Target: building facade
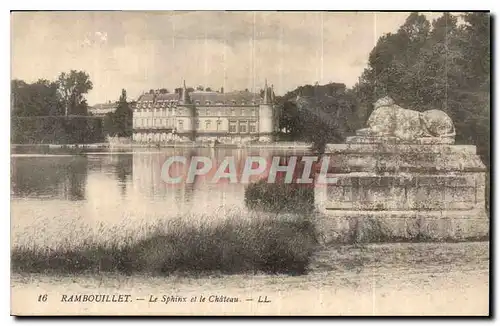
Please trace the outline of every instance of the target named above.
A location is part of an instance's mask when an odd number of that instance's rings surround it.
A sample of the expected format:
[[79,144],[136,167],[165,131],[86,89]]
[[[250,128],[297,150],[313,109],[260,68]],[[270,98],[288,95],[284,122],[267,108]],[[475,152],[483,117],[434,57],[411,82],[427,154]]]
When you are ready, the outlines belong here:
[[188,91],[184,83],[181,91],[174,93],[163,93],[155,92],[141,95],[133,109],[133,141],[143,143],[159,143],[177,140],[206,141],[217,141],[225,143],[252,141],[272,141],[274,133],[277,129],[278,116],[274,103],[274,93],[272,87],[267,87],[267,81],[262,95],[246,91],[229,92],[203,91]]
[[105,117],[107,113],[113,112],[117,109],[117,105],[116,103],[108,102],[109,103],[97,104],[91,107],[89,107],[89,111],[93,116],[100,117]]

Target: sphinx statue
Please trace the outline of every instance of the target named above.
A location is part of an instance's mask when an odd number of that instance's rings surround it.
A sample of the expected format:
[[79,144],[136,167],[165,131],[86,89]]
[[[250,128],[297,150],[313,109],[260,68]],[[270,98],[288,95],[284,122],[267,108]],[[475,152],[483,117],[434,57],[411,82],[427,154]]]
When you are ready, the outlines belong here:
[[395,104],[394,100],[389,97],[384,97],[374,103],[374,110],[368,119],[366,128],[358,130],[354,138],[365,137],[370,137],[393,138],[404,142],[427,143],[445,143],[450,144],[454,143],[456,133],[453,122],[449,116],[444,112],[440,110],[431,110],[420,112],[403,108]]

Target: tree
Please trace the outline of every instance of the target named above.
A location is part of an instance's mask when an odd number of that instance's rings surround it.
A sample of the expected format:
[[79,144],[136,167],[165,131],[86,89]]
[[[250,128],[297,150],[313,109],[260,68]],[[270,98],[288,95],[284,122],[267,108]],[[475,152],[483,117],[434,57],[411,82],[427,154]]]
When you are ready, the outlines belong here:
[[168,89],[164,88],[162,88],[159,90],[160,94],[167,94],[168,93]]
[[345,84],[337,83],[330,83],[326,85],[319,85],[315,86],[309,85],[301,86],[281,97],[276,97],[276,104],[280,110],[279,123],[279,129],[284,131],[286,135],[280,135],[293,140],[299,140],[313,143],[318,151],[323,151],[325,143],[332,142],[338,142],[343,140],[347,134],[353,130],[351,121],[356,120],[352,118],[356,103],[355,98],[352,93],[347,92]]
[[82,115],[87,115],[87,104],[85,100],[84,95],[94,88],[89,76],[86,72],[82,71],[71,70],[68,74],[64,72],[59,75],[57,83],[58,83],[58,92],[64,107],[64,114],[67,116],[71,114]]
[[58,87],[57,83],[42,79],[41,79],[34,83],[29,84],[21,80],[11,80],[11,105],[12,103],[11,111],[13,116],[37,116],[58,115],[62,115],[62,106],[58,96]]
[[127,102],[127,97],[126,90],[122,88],[122,92],[118,102],[116,110],[107,114],[104,120],[104,128],[107,134],[109,135],[121,137],[131,137],[133,130],[133,112],[129,102]]
[[401,106],[420,111],[431,109],[440,109],[446,111],[454,121],[457,134],[456,139],[458,143],[471,143],[478,146],[478,151],[485,163],[489,166],[490,110],[490,19],[488,13],[467,13],[462,15],[464,24],[458,25],[458,17],[449,13],[445,13],[430,24],[423,15],[412,13],[396,33],[388,34],[381,37],[369,55],[368,66],[360,77],[358,82],[349,92],[353,94],[355,99],[355,116],[365,122],[373,108],[372,103],[382,96],[389,95]]

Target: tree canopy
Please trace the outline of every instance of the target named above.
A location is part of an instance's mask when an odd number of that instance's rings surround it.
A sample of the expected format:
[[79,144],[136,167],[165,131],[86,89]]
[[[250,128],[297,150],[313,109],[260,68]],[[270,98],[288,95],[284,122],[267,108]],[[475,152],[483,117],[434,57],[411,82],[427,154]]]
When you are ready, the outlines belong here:
[[[409,15],[404,23],[396,32],[383,35],[369,54],[368,65],[359,78],[358,82],[350,89],[346,89],[334,83],[320,86],[304,85],[278,99],[281,110],[280,127],[293,139],[309,140],[314,130],[314,125],[308,130],[308,118],[299,112],[293,100],[298,94],[307,97],[315,98],[309,105],[316,106],[332,120],[337,120],[334,125],[337,130],[335,134],[344,136],[365,124],[373,108],[373,102],[384,96],[391,96],[401,107],[421,111],[432,109],[442,110],[449,114],[455,123],[457,133],[456,142],[477,145],[479,154],[489,166],[490,112],[490,18],[488,13],[473,12],[458,16],[447,12],[431,22],[422,14],[415,12]],[[319,120],[319,126],[324,125],[325,118]],[[327,137],[328,142],[336,137]]]
[[111,136],[126,137],[131,137],[133,130],[133,112],[130,104],[127,100],[127,94],[125,89],[122,89],[122,92],[118,102],[116,110],[107,114],[104,120],[104,129],[105,133]]
[[13,116],[48,116],[71,115],[87,115],[88,105],[84,96],[92,89],[93,85],[88,74],[83,71],[72,70],[68,73],[62,72],[55,81],[40,79],[32,84],[21,80],[11,80],[11,88],[12,106],[11,108]]

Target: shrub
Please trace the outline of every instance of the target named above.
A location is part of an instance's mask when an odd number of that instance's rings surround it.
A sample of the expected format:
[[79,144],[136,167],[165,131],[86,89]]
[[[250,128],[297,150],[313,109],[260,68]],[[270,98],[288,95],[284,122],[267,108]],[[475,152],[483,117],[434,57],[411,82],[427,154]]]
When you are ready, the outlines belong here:
[[306,184],[286,183],[267,183],[267,179],[263,179],[251,184],[245,189],[245,203],[248,208],[256,210],[263,210],[271,212],[290,212],[309,213],[314,210],[314,190],[313,185]]
[[231,218],[198,224],[190,223],[183,219],[172,220],[163,225],[159,224],[146,236],[141,239],[130,238],[121,243],[117,240],[105,243],[89,240],[74,246],[61,246],[51,249],[33,245],[13,247],[11,255],[11,269],[16,272],[66,273],[104,272],[168,274],[177,272],[195,274],[206,272],[218,272],[228,274],[250,272],[281,273],[295,275],[306,273],[309,262],[317,244],[316,231],[312,222],[303,218],[259,216],[252,218]]

